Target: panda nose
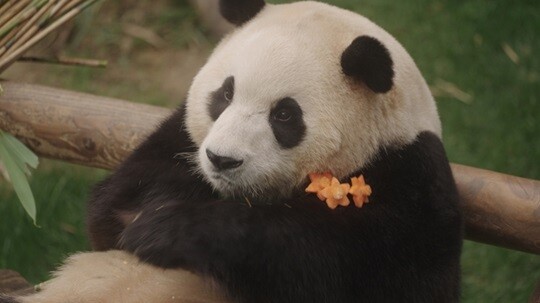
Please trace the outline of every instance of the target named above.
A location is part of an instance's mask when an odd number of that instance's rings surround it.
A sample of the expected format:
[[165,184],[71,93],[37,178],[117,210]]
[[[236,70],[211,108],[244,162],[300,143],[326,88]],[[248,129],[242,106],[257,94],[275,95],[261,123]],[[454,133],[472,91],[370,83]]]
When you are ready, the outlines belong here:
[[236,168],[242,165],[244,160],[240,160],[229,157],[221,156],[219,156],[215,154],[208,149],[206,149],[206,152],[207,156],[213,165],[219,170],[227,170]]

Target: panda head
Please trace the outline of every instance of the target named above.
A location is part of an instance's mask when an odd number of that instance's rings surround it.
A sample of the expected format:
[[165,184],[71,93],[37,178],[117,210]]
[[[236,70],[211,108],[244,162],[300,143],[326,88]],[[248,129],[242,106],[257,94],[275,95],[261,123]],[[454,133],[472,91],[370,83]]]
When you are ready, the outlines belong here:
[[221,0],[220,7],[223,16],[238,28],[223,39],[195,78],[188,94],[186,122],[188,132],[198,147],[197,162],[200,172],[218,192],[226,196],[247,197],[256,200],[289,196],[305,182],[308,173],[329,171],[342,179],[370,163],[384,147],[405,145],[412,142],[421,131],[429,131],[440,135],[440,124],[434,101],[425,82],[413,61],[400,44],[389,34],[364,17],[326,4],[310,1],[279,5],[265,4],[264,0]]

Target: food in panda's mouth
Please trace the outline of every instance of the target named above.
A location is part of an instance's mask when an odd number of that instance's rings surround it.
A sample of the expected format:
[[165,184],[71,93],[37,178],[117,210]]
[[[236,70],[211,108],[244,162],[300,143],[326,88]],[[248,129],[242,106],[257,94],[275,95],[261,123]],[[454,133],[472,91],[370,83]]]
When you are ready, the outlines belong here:
[[353,196],[353,200],[356,206],[360,208],[364,205],[362,204],[369,202],[369,201],[368,197],[371,195],[372,191],[371,187],[365,183],[365,181],[363,175],[358,176],[360,177],[355,177],[351,178],[351,189],[350,187],[349,193]]
[[323,173],[311,173],[307,176],[309,176],[311,182],[305,190],[306,192],[311,193],[315,193],[320,200],[324,201],[326,199],[323,195],[322,197],[321,191],[325,188],[331,185],[332,175],[331,173],[327,172]]
[[343,206],[347,206],[351,203],[347,196],[350,186],[349,184],[342,184],[336,179],[338,178],[332,177],[331,185],[327,187],[320,191],[321,195],[326,198],[326,202],[329,208],[334,209],[339,205]]
[[339,205],[344,206],[349,206],[350,201],[347,195],[351,194],[354,202],[357,207],[362,207],[364,203],[368,202],[368,198],[372,192],[371,187],[365,183],[363,175],[351,178],[351,185],[344,183],[340,183],[337,178],[333,177],[331,173],[327,172],[323,173],[310,173],[309,176],[311,182],[305,190],[307,193],[315,193],[320,200],[326,202],[329,208],[334,209]]

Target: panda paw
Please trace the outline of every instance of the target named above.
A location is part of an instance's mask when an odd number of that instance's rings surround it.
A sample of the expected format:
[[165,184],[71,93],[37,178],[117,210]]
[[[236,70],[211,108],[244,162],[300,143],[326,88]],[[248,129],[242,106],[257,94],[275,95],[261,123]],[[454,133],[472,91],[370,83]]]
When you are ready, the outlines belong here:
[[195,203],[187,203],[170,199],[168,202],[146,206],[138,217],[126,227],[121,236],[120,247],[139,257],[143,261],[164,268],[181,268],[196,272],[211,272],[215,270],[219,271],[242,258],[246,252],[250,250],[250,244],[245,245],[249,226],[246,222],[251,222],[252,210],[242,203],[220,201],[222,200],[200,200]]
[[125,250],[131,252],[145,262],[164,268],[173,268],[184,267],[188,264],[186,256],[190,248],[190,242],[186,234],[186,224],[189,224],[188,219],[179,208],[179,206],[171,203],[155,208],[143,210],[132,223],[127,226],[123,232],[120,239],[120,247]]

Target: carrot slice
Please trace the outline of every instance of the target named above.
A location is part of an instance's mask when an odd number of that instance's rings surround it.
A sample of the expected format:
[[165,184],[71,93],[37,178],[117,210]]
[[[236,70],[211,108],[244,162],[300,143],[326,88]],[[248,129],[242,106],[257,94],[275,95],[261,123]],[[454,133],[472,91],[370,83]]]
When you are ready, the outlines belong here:
[[351,178],[351,182],[352,186],[350,188],[349,193],[353,196],[353,200],[356,206],[360,208],[364,205],[362,204],[369,202],[368,197],[371,195],[372,191],[371,187],[365,183],[365,181],[363,175],[358,176],[360,177],[355,177]]

